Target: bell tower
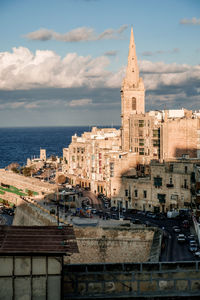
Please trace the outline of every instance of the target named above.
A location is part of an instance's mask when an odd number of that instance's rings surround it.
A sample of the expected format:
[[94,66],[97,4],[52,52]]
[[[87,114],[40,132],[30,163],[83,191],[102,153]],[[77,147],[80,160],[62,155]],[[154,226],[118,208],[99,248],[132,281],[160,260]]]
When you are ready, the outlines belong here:
[[133,32],[133,28],[131,28],[131,32],[129,48],[128,63],[125,77],[123,80],[121,90],[121,119],[122,141],[122,151],[130,151],[130,128],[131,124],[130,119],[134,114],[145,114],[145,92],[144,88],[143,79],[139,77],[139,71],[137,61],[136,51]]

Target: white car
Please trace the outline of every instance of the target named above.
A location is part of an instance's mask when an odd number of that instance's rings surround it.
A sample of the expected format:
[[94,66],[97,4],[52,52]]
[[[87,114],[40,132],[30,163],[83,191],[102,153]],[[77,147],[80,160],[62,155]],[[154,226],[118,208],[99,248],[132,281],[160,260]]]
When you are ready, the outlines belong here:
[[200,251],[198,251],[194,253],[195,256],[199,258],[200,258]]
[[186,240],[185,235],[183,234],[179,234],[177,237],[177,241],[180,243],[184,243]]

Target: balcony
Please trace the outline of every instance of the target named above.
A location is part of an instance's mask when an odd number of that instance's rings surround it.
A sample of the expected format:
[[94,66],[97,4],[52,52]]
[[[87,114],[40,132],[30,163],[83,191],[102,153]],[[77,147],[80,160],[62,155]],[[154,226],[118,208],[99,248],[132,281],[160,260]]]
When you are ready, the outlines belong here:
[[174,184],[166,184],[166,187],[169,188],[173,188],[174,186]]

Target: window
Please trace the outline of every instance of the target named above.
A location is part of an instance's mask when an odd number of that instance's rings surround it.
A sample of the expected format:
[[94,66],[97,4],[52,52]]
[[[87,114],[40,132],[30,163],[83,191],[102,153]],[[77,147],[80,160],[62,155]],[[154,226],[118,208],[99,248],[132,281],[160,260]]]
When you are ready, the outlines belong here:
[[135,197],[138,197],[138,190],[134,190],[134,193]]
[[154,177],[154,186],[157,187],[161,187],[162,185],[162,178],[160,177]]
[[145,189],[143,192],[143,197],[146,198],[147,198],[147,191]]
[[139,146],[144,146],[144,139],[139,139]]
[[136,110],[136,98],[134,96],[132,99],[132,110]]
[[173,166],[174,168],[173,164],[170,164],[169,167],[169,171],[172,172],[173,172]]
[[166,202],[165,199],[166,195],[164,194],[157,194],[157,199],[158,197],[159,203],[161,203],[162,204]]
[[144,155],[144,148],[139,148],[139,155]]
[[185,166],[185,174],[187,174],[188,168],[189,167]]
[[154,129],[153,132],[153,137],[160,137],[160,130],[158,129]]
[[170,184],[173,184],[173,181],[171,176],[170,179]]
[[81,152],[80,151],[80,148],[77,148],[77,153]]
[[153,144],[153,147],[158,147],[159,145],[159,140],[154,139],[152,140]]
[[110,170],[114,170],[114,163],[110,163]]
[[184,188],[187,189],[188,188],[187,185],[187,179],[184,179]]
[[125,196],[128,197],[128,190],[126,188],[125,192]]
[[139,127],[144,127],[145,123],[144,120],[139,120]]

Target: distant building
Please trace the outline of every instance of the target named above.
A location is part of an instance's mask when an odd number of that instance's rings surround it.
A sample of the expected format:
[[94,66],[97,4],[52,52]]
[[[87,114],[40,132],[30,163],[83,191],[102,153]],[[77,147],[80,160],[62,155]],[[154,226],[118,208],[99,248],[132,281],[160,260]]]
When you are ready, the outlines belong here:
[[[165,161],[173,160],[184,157],[191,158],[200,158],[200,113],[190,111],[185,109],[171,110],[160,110],[145,112],[145,91],[142,77],[140,79],[133,33],[132,28],[129,47],[128,63],[125,77],[123,80],[121,88],[121,129],[108,128],[100,129],[94,127],[91,132],[85,132],[81,137],[73,136],[72,142],[68,148],[63,149],[63,170],[70,179],[73,185],[77,184],[89,187],[93,192],[97,193],[101,192],[113,198],[114,205],[118,196],[120,201],[121,190],[123,190],[130,180],[124,175],[128,172],[136,173],[137,165],[149,165],[152,160],[158,160],[165,167]],[[148,194],[138,206],[146,209],[148,205],[150,209],[154,204],[147,204]],[[153,188],[153,181],[145,179],[141,179],[141,185],[147,184],[150,190]],[[191,200],[184,194],[187,201],[174,200],[175,205],[181,205]],[[121,205],[128,207],[134,206],[132,202],[125,199]],[[166,195],[166,203],[164,209],[169,208],[172,203],[168,199]],[[155,171],[151,163],[151,172]],[[161,209],[160,205],[161,201],[157,203]],[[155,201],[159,200],[156,195]]]
[[44,161],[46,161],[46,149],[40,149],[40,159]]

